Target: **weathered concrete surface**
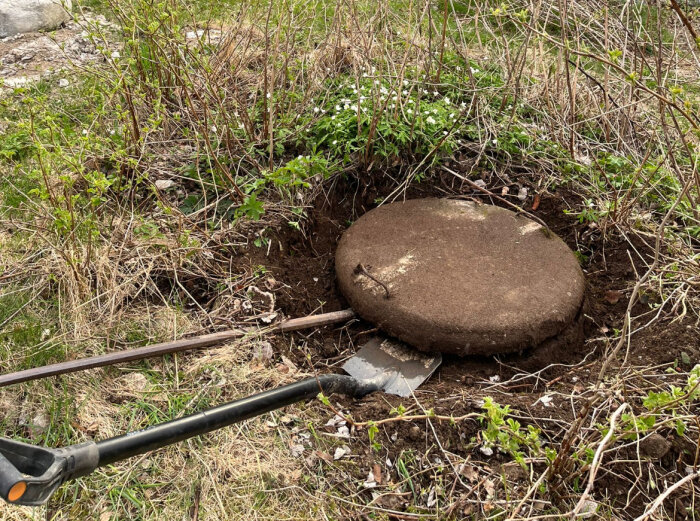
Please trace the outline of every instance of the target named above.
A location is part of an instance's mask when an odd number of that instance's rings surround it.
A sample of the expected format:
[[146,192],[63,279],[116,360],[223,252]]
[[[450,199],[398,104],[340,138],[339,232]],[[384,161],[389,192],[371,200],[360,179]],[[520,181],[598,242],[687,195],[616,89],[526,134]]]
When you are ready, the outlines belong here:
[[[498,207],[444,199],[419,199],[382,206],[365,214],[346,231],[340,242],[336,255],[336,268],[340,289],[360,316],[419,349],[466,355],[486,355],[513,352],[543,344],[568,330],[581,309],[584,296],[584,277],[575,256],[562,240],[528,218]],[[390,296],[386,298],[385,289],[365,273],[386,285]]]
[[71,0],[0,0],[0,39],[18,34],[42,30],[50,30],[56,28],[70,19]]

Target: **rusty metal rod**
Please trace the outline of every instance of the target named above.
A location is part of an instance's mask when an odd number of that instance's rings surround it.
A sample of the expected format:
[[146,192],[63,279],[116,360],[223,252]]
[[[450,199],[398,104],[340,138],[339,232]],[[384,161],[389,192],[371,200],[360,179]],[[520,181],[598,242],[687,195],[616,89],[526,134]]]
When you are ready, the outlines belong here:
[[[109,353],[102,355],[58,363],[20,371],[0,376],[0,387],[6,386],[28,381],[100,367],[108,366],[126,362],[159,356],[167,354],[213,346],[255,332],[255,328],[229,330],[163,343],[155,344],[138,348]],[[287,320],[268,328],[268,332],[288,332],[315,327],[319,327],[349,320],[355,316],[354,312],[350,309]]]

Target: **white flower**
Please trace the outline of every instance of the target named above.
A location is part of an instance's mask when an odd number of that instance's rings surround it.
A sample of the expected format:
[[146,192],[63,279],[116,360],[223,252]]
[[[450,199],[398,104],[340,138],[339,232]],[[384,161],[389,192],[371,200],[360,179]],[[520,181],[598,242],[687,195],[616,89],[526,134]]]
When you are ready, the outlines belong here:
[[450,103],[451,103],[449,98],[447,97],[444,98],[444,103],[448,105],[450,105]]
[[269,92],[266,93],[266,98],[269,99],[271,98],[271,93]]
[[471,67],[470,68],[470,72],[473,74],[478,74],[480,72],[479,69],[478,69]]
[[409,114],[413,114],[413,110],[409,108],[407,110],[408,115]]
[[403,81],[403,85],[405,86],[408,85],[408,82],[405,78]]
[[492,142],[493,145],[497,145],[498,141],[497,139],[493,139]]
[[444,136],[448,135],[448,132],[447,131],[443,131],[443,135],[446,135]]
[[465,102],[461,102],[460,104],[460,108],[464,109],[465,107],[466,109],[466,104]]
[[436,122],[436,121],[432,116],[428,116],[428,118],[426,120],[427,123],[430,124],[435,124]]
[[320,108],[318,107],[314,107],[313,111],[315,112],[313,113],[318,113],[320,112]]
[[216,133],[218,129],[217,128],[215,125],[212,125],[211,130],[214,133]]
[[433,91],[433,96],[437,97],[439,95],[438,91]]
[[336,115],[332,115],[331,119],[334,120],[336,119]]
[[408,95],[408,91],[404,89],[402,92],[402,93],[404,96]]
[[338,113],[339,111],[340,113],[341,109],[340,105],[335,104],[337,105],[335,105],[335,109]]
[[83,129],[82,132],[83,135],[87,135],[88,134],[88,130],[87,129]]
[[335,140],[331,143],[334,145],[336,145],[338,141],[336,140]]

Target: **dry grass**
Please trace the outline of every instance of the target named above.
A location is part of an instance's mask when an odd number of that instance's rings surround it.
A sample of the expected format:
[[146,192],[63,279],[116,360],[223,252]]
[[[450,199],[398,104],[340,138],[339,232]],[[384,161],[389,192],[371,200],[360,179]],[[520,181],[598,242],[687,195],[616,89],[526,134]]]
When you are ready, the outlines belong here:
[[[603,426],[630,425],[624,414],[645,415],[642,398],[688,381],[689,368],[634,361],[638,334],[664,321],[698,325],[698,170],[700,53],[683,13],[660,4],[520,0],[506,5],[483,1],[241,3],[213,21],[200,20],[196,9],[168,0],[170,11],[154,30],[137,0],[105,2],[124,35],[89,26],[97,43],[125,39],[119,55],[107,52],[103,66],[81,73],[99,80],[107,93],[86,122],[69,112],[70,128],[41,123],[42,110],[23,114],[35,153],[5,162],[15,175],[0,188],[0,287],[8,312],[0,315],[2,372],[49,359],[77,357],[256,321],[268,314],[284,284],[257,268],[246,256],[253,251],[279,255],[272,237],[293,222],[305,235],[309,206],[333,195],[346,177],[359,189],[381,186],[384,200],[400,199],[419,177],[450,193],[474,193],[473,184],[529,211],[541,197],[563,185],[576,196],[566,202],[581,219],[580,254],[599,255],[591,246],[627,243],[637,274],[624,291],[631,296],[617,336],[596,336],[588,342],[604,355],[573,366],[553,385],[516,399],[510,386],[541,381],[545,372],[519,374],[444,397],[418,393],[408,412],[426,435],[406,453],[391,450],[392,427],[408,420],[390,415],[387,401],[380,437],[386,451],[372,452],[364,424],[346,441],[319,429],[334,413],[318,404],[302,405],[110,467],[64,488],[46,509],[2,509],[1,519],[306,519],[311,518],[442,519],[572,519],[595,502],[597,519],[621,519],[635,505],[648,509],[639,519],[698,519],[697,451],[665,467],[639,454],[644,441],[659,432],[689,450],[698,446],[697,397],[687,397],[634,441],[611,438]],[[281,352],[313,353],[313,340],[279,349],[272,362],[256,358],[258,338],[221,348],[27,384],[0,391],[3,433],[55,446],[111,436],[281,384],[322,367],[315,353],[298,374],[282,361]],[[472,418],[487,395],[514,406],[511,416],[542,429],[542,441],[559,453],[550,465],[541,452],[528,458],[526,468],[496,465],[479,451],[484,427]],[[319,138],[319,125],[334,113],[340,88],[364,91],[372,108],[357,129],[357,147],[349,152]],[[260,187],[254,183],[281,170],[300,155],[322,159],[325,172]],[[443,132],[421,133],[420,107],[436,100],[460,99]],[[447,426],[425,410],[449,416],[457,402],[465,415],[453,428],[476,438],[453,450]],[[573,414],[565,418],[539,417],[532,402],[549,395]],[[600,493],[601,476],[629,489],[624,505]],[[266,212],[258,221],[234,213],[248,202],[257,192]],[[678,514],[675,503],[659,501],[676,485],[693,510]],[[113,182],[94,206],[94,171],[108,173]],[[363,482],[378,464],[385,481],[366,491]],[[657,305],[635,317],[635,303],[651,295]],[[352,454],[335,462],[330,455],[347,443]],[[407,124],[408,146],[389,130]],[[72,125],[99,138],[74,139]],[[677,419],[688,424],[681,435],[672,434]],[[77,195],[89,198],[79,209],[69,203]],[[27,195],[17,209],[8,193]],[[19,107],[23,92],[5,98]],[[22,329],[38,331],[27,340],[17,334]]]

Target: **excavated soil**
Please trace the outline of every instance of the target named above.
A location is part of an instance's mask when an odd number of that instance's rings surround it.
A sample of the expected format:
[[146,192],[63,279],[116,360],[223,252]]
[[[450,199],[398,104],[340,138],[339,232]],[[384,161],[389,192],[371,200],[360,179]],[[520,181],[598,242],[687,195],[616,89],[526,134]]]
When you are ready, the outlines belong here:
[[[389,417],[393,408],[403,405],[415,414],[421,414],[420,407],[433,409],[436,414],[456,417],[480,410],[484,397],[489,396],[519,412],[515,417],[525,424],[534,422],[549,439],[560,439],[578,413],[574,404],[555,400],[546,407],[540,399],[549,393],[569,395],[595,382],[602,363],[601,354],[607,342],[621,326],[636,273],[643,273],[646,263],[651,262],[652,252],[648,245],[633,239],[634,250],[622,239],[609,235],[604,243],[598,229],[563,213],[578,201],[575,194],[563,191],[542,195],[535,214],[572,248],[585,254],[586,305],[568,333],[575,342],[582,328],[586,337],[585,349],[568,350],[566,341],[529,350],[519,354],[496,357],[465,357],[445,356],[442,367],[415,393],[417,403],[379,392],[359,400],[334,396],[334,403],[357,421],[375,420]],[[261,250],[247,252],[241,264],[265,265],[282,285],[276,292],[277,306],[288,317],[339,310],[349,306],[338,290],[334,268],[334,253],[340,237],[349,224],[374,206],[374,201],[390,192],[377,187],[359,189],[346,186],[317,201],[310,213],[305,233],[281,229],[272,236],[276,246],[268,256]],[[433,428],[444,450],[460,455],[479,465],[502,471],[527,485],[527,479],[507,457],[497,454],[487,458],[473,449],[473,441],[483,427],[474,420],[466,420],[455,425],[448,422],[394,422],[382,425],[376,438],[385,450],[382,456],[392,460],[408,452],[429,454],[435,451]],[[377,330],[375,326],[358,319],[347,324],[294,334],[294,343],[287,335],[273,338],[275,349],[306,371],[332,372]],[[657,321],[634,336],[629,351],[630,359],[640,366],[658,365],[689,356],[691,360],[700,360],[700,331],[687,320],[672,322]],[[624,506],[630,483],[619,478],[625,466],[604,471],[596,490],[609,501]],[[378,456],[368,446],[363,435],[348,444],[365,462],[357,468],[371,468]],[[407,198],[457,196],[432,187],[418,185],[408,189]],[[690,451],[674,444],[657,464],[661,470],[667,461],[683,459]],[[635,304],[633,315],[653,316],[653,298]],[[401,509],[401,501],[389,495],[377,504],[387,508]],[[641,514],[644,502],[633,502],[625,513],[631,516]],[[465,199],[475,198],[487,204],[501,203],[463,193]],[[425,476],[425,485],[430,487],[430,476]],[[363,471],[358,470],[358,479],[364,479]],[[680,498],[681,505],[691,499]]]

